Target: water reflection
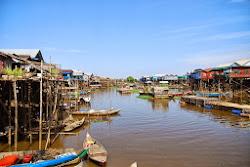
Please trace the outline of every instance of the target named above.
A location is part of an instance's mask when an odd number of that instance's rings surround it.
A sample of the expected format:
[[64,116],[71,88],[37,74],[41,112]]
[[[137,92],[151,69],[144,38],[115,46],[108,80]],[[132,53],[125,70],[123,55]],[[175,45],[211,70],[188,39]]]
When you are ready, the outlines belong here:
[[181,108],[185,109],[187,111],[193,111],[197,113],[202,113],[201,117],[202,116],[206,116],[209,117],[210,120],[221,123],[221,124],[225,124],[225,127],[229,127],[231,126],[237,128],[238,128],[241,130],[250,130],[250,122],[249,118],[241,117],[237,115],[233,114],[229,111],[218,110],[214,109],[206,109],[203,107],[187,104],[181,104]]
[[152,108],[155,110],[161,110],[168,111],[169,105],[169,101],[171,100],[165,99],[155,99],[151,101],[152,103]]

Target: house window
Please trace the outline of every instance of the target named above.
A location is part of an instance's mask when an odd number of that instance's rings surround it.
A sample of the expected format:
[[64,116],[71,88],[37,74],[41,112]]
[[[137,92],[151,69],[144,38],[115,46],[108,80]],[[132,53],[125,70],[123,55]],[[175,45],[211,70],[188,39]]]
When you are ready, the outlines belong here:
[[237,70],[233,70],[233,74],[236,74],[237,72]]
[[212,73],[210,73],[210,77],[212,77]]
[[246,74],[248,74],[248,69],[246,69]]
[[237,70],[237,74],[239,74],[239,70]]
[[204,73],[203,75],[205,78],[206,74],[206,73]]

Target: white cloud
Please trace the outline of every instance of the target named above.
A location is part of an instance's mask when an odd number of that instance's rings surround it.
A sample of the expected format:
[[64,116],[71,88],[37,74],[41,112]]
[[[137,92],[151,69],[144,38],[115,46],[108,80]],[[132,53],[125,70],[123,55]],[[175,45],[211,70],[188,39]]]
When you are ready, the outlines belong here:
[[237,51],[229,53],[223,53],[219,54],[207,53],[209,54],[204,53],[196,54],[189,58],[185,58],[177,60],[177,61],[185,63],[188,65],[195,66],[197,66],[197,68],[203,67],[205,68],[210,67],[214,67],[224,63],[232,62],[238,60],[248,58],[250,57],[250,50],[247,50],[243,51]]
[[198,26],[193,26],[185,27],[173,30],[168,31],[171,33],[177,33],[189,31],[199,30],[205,28],[209,26],[210,25],[200,25]]
[[211,36],[207,38],[204,39],[207,40],[221,40],[232,39],[237,38],[250,37],[250,31],[240,31],[242,32],[237,32],[229,33],[219,34],[212,36]]

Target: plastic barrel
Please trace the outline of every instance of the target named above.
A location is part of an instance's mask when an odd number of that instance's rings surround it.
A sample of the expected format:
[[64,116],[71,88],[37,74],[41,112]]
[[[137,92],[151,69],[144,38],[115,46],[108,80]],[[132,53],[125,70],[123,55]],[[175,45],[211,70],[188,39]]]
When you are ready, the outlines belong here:
[[205,108],[208,109],[212,109],[212,106],[206,105]]
[[232,113],[237,114],[241,114],[243,112],[239,110],[232,110]]

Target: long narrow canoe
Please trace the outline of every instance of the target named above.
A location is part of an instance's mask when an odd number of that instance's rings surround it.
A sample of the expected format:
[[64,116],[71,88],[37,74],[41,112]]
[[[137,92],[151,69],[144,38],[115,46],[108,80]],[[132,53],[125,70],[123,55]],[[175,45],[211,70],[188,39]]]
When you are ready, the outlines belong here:
[[80,162],[80,163],[75,166],[76,167],[83,167],[84,165],[83,161]]
[[222,96],[229,94],[227,92],[225,93],[219,93],[221,94],[217,93],[202,93],[194,92],[195,95],[201,96],[214,97],[218,97],[219,95]]
[[96,140],[90,136],[88,132],[86,134],[86,138],[84,142],[84,146],[90,144],[90,146],[89,150],[87,154],[89,159],[96,164],[100,166],[105,166],[105,165],[107,162],[107,158],[108,154],[105,148]]
[[130,167],[137,167],[137,162],[135,162],[132,164],[131,165]]
[[85,118],[82,119],[82,120],[74,122],[73,123],[69,125],[64,128],[64,132],[68,132],[73,130],[83,125],[83,124],[85,120]]
[[59,155],[59,158],[50,160],[43,161],[35,163],[25,164],[19,165],[15,165],[15,167],[42,167],[57,166],[61,166],[72,165],[72,164],[80,162],[87,153],[89,151],[90,145],[85,145],[85,147],[81,147],[83,148],[79,150],[79,151],[66,154]]
[[114,111],[112,107],[110,110],[97,110],[81,111],[71,112],[72,115],[82,115],[97,116],[110,115],[118,113],[121,109],[122,108],[115,110]]

